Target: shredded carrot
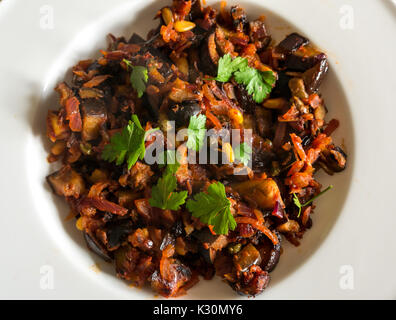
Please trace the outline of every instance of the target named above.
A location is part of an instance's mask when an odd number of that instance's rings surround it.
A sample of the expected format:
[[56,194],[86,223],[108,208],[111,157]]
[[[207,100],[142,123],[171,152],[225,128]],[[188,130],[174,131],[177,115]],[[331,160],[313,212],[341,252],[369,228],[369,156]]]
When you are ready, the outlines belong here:
[[212,114],[209,110],[206,110],[206,117],[214,124],[216,128],[221,128],[222,126],[220,122],[217,117]]
[[237,223],[244,223],[252,225],[255,228],[263,233],[271,240],[274,245],[277,245],[278,243],[278,239],[276,235],[270,230],[257,220],[247,217],[238,217],[235,219]]
[[305,161],[306,159],[306,155],[304,150],[302,146],[302,141],[300,137],[293,133],[290,135],[293,143],[294,149],[299,157],[301,159],[299,160]]

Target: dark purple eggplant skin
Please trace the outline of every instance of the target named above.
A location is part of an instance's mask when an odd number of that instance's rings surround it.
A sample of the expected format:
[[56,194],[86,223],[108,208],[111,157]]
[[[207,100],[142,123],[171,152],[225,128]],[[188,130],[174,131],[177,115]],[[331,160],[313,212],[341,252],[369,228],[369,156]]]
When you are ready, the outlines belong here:
[[197,101],[193,100],[186,100],[179,104],[177,104],[169,108],[168,115],[168,119],[174,121],[175,121],[177,127],[179,127],[188,126],[189,122],[191,116],[195,116],[199,114],[201,112],[201,108]]
[[313,67],[304,72],[303,77],[304,82],[307,93],[310,94],[317,92],[321,84],[327,73],[329,68],[329,65],[326,58],[325,60],[323,60],[318,63]]
[[109,253],[104,246],[99,243],[93,236],[83,231],[83,235],[88,248],[96,254],[107,262],[111,262],[113,260]]
[[261,264],[261,268],[269,273],[273,271],[279,262],[281,245],[281,237],[279,232],[275,230],[275,233],[278,239],[278,244],[274,246],[268,239],[265,239],[265,241],[262,245],[260,251],[262,260]]
[[133,225],[131,221],[127,220],[121,220],[110,224],[106,227],[107,231],[106,232],[108,243],[108,247],[111,248],[115,248],[119,246],[133,230]]
[[235,95],[238,102],[243,111],[247,113],[253,113],[257,105],[258,104],[254,101],[252,96],[248,94],[248,93],[244,86],[240,84],[238,84],[235,88]]
[[201,19],[203,16],[202,8],[201,4],[201,0],[192,0],[192,3],[190,12],[189,17],[190,15],[190,20],[192,21],[197,19]]
[[326,54],[322,53],[312,56],[306,57],[300,56],[293,54],[288,56],[285,61],[284,67],[289,71],[304,72],[313,67],[318,63],[322,61],[322,60],[326,60],[327,58]]
[[241,23],[245,31],[248,26],[248,21],[246,13],[239,5],[235,5],[230,8],[230,12],[232,19],[233,25],[236,30]]
[[141,44],[145,42],[144,38],[137,34],[138,33],[133,33],[129,40],[128,41],[129,44]]
[[298,50],[301,46],[305,46],[309,43],[308,39],[302,36],[297,33],[293,33],[291,34],[290,34],[276,46],[275,50],[279,53],[286,54],[288,55],[293,53]]
[[[212,60],[210,45],[211,41],[214,41],[215,33],[213,30],[212,32],[208,33],[208,34],[205,39],[202,43],[200,47],[200,61],[199,65],[202,71],[206,74],[212,76],[216,76],[217,74],[217,66],[216,62]],[[217,50],[215,49],[216,50],[216,54],[217,54]]]
[[278,79],[274,88],[271,93],[271,97],[275,98],[278,97],[283,97],[287,99],[291,99],[291,93],[290,89],[288,85],[289,82],[292,77],[288,76],[284,71],[279,71],[278,74]]

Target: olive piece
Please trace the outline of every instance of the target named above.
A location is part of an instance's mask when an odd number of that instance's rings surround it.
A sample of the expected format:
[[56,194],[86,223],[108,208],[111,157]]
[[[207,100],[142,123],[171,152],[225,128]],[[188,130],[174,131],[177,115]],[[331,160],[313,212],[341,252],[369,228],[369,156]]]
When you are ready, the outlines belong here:
[[193,100],[187,100],[180,103],[182,104],[177,104],[171,107],[168,113],[168,116],[169,120],[172,120],[176,122],[176,126],[180,127],[184,126],[188,126],[191,115],[192,116],[198,115],[201,111],[201,108],[197,101]]

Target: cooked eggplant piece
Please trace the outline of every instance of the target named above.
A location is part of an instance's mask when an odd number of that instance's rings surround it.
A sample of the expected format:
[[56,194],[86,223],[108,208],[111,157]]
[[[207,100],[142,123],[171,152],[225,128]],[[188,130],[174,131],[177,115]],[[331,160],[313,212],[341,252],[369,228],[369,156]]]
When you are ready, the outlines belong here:
[[99,132],[101,125],[105,123],[107,119],[107,113],[105,105],[103,100],[95,99],[85,99],[82,104],[83,124],[82,137],[84,141],[89,141],[95,139],[99,136]]
[[53,191],[57,194],[61,196],[78,198],[85,190],[85,184],[83,179],[80,174],[79,174],[69,166],[64,166],[58,171],[47,176],[47,181],[50,185]]
[[238,5],[236,5],[231,7],[230,12],[232,18],[232,22],[235,30],[238,32],[243,32],[246,28],[248,24],[248,21],[246,13],[242,7]]
[[92,236],[87,233],[88,232],[83,232],[84,238],[86,242],[88,248],[103,259],[108,262],[112,261],[112,256],[111,258],[110,254],[102,244]]
[[271,97],[284,97],[282,98],[288,99],[291,97],[291,93],[288,85],[291,78],[292,78],[283,71],[279,71],[278,74],[278,80],[277,80],[274,88],[271,93]]
[[249,113],[253,113],[257,105],[257,104],[253,99],[253,98],[247,91],[243,85],[239,84],[234,88],[235,90],[235,95],[240,106],[243,110],[245,112]]
[[203,42],[200,48],[200,66],[203,72],[209,75],[213,76],[217,76],[217,68],[218,62],[220,58],[217,50],[215,38],[215,33],[213,30],[206,38]]
[[292,78],[291,80],[290,78],[289,85],[290,90],[292,93],[292,95],[297,97],[301,99],[308,99],[309,96],[308,95],[306,91],[303,79],[299,78]]
[[281,237],[279,232],[275,230],[274,232],[278,238],[279,241],[277,245],[274,246],[272,242],[267,238],[263,236],[263,240],[258,247],[261,257],[261,263],[260,265],[263,270],[269,272],[269,273],[273,271],[278,263],[279,262],[281,246]]
[[178,290],[181,287],[187,283],[190,279],[192,275],[190,268],[180,262],[179,260],[167,258],[168,262],[163,263],[163,267],[161,271],[155,270],[151,276],[150,279],[152,289],[160,294],[165,297],[169,297],[174,295]]
[[270,280],[270,277],[267,272],[262,270],[259,266],[253,264],[248,271],[240,273],[238,278],[237,278],[236,282],[229,282],[230,286],[239,294],[243,295],[254,296],[261,293],[268,285]]
[[336,147],[332,150],[327,150],[323,152],[323,154],[322,158],[325,158],[325,160],[320,160],[320,162],[323,162],[326,166],[329,169],[333,172],[340,172],[346,169],[347,156],[346,154],[340,147]]
[[177,104],[171,107],[170,108],[168,112],[168,119],[174,121],[175,121],[177,127],[179,127],[188,126],[190,118],[191,117],[197,115],[202,111],[200,106],[196,100],[186,100],[179,104]]
[[286,58],[284,66],[288,71],[303,72],[313,67],[318,63],[323,60],[327,59],[327,56],[323,53],[317,53],[317,54],[310,56],[301,55],[293,54],[290,55]]
[[132,222],[128,219],[128,220],[124,219],[126,220],[120,220],[112,223],[107,226],[106,227],[107,244],[109,248],[113,250],[119,246],[133,230],[133,226]]
[[56,112],[50,110],[48,111],[47,120],[47,135],[50,139],[53,142],[67,138],[70,134],[70,130],[69,126],[62,121],[60,117]]
[[308,39],[302,36],[297,33],[294,33],[290,34],[276,46],[275,50],[279,53],[286,54],[291,54],[298,50],[301,46],[305,46],[309,43]]
[[260,265],[261,261],[261,257],[259,252],[255,247],[253,244],[250,243],[244,247],[238,254],[234,255],[234,264],[237,270],[242,272],[246,271],[253,265]]
[[232,186],[234,190],[244,197],[246,197],[250,200],[254,200],[262,209],[273,209],[276,203],[276,201],[280,199],[280,192],[277,183],[273,179],[270,178],[266,179],[254,179],[246,181],[236,184]]
[[201,0],[192,0],[191,8],[190,13],[190,20],[194,20],[202,18],[203,14],[202,11]]
[[99,99],[104,97],[104,93],[102,90],[95,88],[89,88],[81,87],[79,90],[79,95],[81,99],[88,99],[90,98]]
[[258,19],[249,23],[249,33],[250,41],[256,44],[257,49],[261,52],[263,50],[265,50],[271,41],[271,36],[268,34],[264,21]]
[[205,229],[194,231],[191,236],[197,239],[201,244],[199,250],[200,252],[208,263],[213,263],[215,259],[217,252],[221,250],[227,246],[228,242],[227,237],[223,235],[216,235],[212,234],[208,228]]
[[139,35],[137,33],[133,33],[133,34],[128,41],[129,44],[143,44],[145,42],[144,38],[143,38]]
[[323,60],[318,63],[313,67],[304,72],[303,77],[303,78],[305,85],[306,91],[310,94],[317,92],[321,84],[327,73],[329,68],[329,65],[326,58],[325,60]]

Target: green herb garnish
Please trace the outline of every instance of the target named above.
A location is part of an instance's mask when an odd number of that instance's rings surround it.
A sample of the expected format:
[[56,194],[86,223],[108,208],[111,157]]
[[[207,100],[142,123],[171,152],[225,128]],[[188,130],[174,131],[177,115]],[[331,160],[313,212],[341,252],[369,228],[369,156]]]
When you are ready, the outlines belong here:
[[133,66],[131,62],[123,58],[123,62],[128,66],[126,67],[131,68],[132,71],[130,75],[130,80],[132,87],[136,90],[138,94],[138,98],[141,98],[146,89],[146,84],[148,80],[148,71],[146,67],[142,66]]
[[248,67],[248,62],[246,58],[237,57],[233,60],[230,54],[225,54],[224,56],[219,59],[218,68],[218,73],[216,79],[217,81],[224,82],[228,82],[231,77],[233,73],[239,70],[243,70],[244,68]]
[[299,208],[299,212],[297,217],[300,217],[302,207],[304,207],[311,203],[317,198],[322,195],[326,192],[333,188],[333,187],[331,184],[330,186],[325,189],[325,190],[321,192],[317,195],[315,196],[311,199],[303,204],[300,203],[299,199],[296,194],[297,193],[293,193],[293,201],[295,205]]
[[276,81],[274,74],[270,71],[263,72],[253,68],[249,67],[243,70],[237,71],[234,74],[235,81],[240,84],[244,84],[249,94],[253,96],[254,101],[258,103],[262,103],[264,99],[268,97]]
[[191,116],[188,128],[188,133],[187,148],[197,151],[199,151],[202,147],[203,146],[206,133],[206,116],[201,114],[202,115],[195,116]]
[[152,192],[151,197],[149,200],[149,204],[153,207],[155,207],[166,210],[179,210],[181,205],[185,203],[185,200],[188,194],[187,191],[175,192],[177,185],[177,180],[175,176],[176,171],[180,164],[176,163],[172,165],[167,165],[165,172],[162,177],[158,180],[157,184],[152,188]]
[[275,84],[276,78],[272,71],[260,71],[254,68],[249,67],[247,59],[239,57],[232,59],[231,54],[226,54],[219,60],[218,73],[216,80],[222,82],[227,82],[234,74],[235,81],[240,84],[244,84],[249,94],[253,96],[254,101],[261,104],[265,98],[267,98]]
[[246,142],[242,143],[235,148],[234,153],[235,158],[241,162],[246,166],[247,166],[250,159],[251,159],[252,149]]
[[130,120],[128,125],[123,128],[122,132],[117,133],[112,136],[109,144],[105,145],[101,157],[105,160],[111,162],[116,161],[116,165],[121,165],[126,159],[129,169],[135,164],[138,159],[142,160],[145,155],[145,137],[158,129],[151,129],[146,132],[142,127],[137,116],[132,114],[132,121]]
[[203,192],[197,194],[192,198],[195,200],[187,200],[187,209],[191,212],[193,216],[199,219],[203,223],[213,226],[213,229],[216,234],[228,234],[229,230],[234,230],[237,224],[230,210],[231,203],[226,197],[224,185],[220,182],[217,182],[210,185],[207,191],[207,193]]

